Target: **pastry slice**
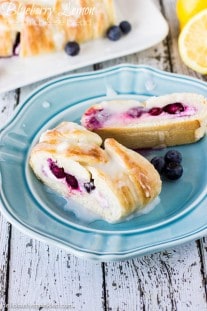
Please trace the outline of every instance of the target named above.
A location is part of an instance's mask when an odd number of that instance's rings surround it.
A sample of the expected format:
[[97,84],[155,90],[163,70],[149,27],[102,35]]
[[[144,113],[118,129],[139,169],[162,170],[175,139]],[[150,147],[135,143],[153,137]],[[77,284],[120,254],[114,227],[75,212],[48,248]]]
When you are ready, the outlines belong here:
[[105,101],[90,107],[86,110],[81,120],[81,124],[88,129],[97,133],[104,139],[108,137],[112,137],[122,144],[132,149],[161,147],[185,144],[196,142],[204,136],[206,132],[207,120],[207,100],[202,96],[197,94],[185,93],[175,93],[173,94],[165,95],[158,97],[153,97],[141,103],[135,101],[125,100]]
[[81,126],[70,122],[63,122],[57,127],[42,134],[38,143],[32,148],[29,162],[31,167],[38,178],[45,184],[58,193],[79,203],[87,209],[95,213],[108,222],[118,222],[134,212],[143,208],[160,194],[161,188],[161,183],[160,176],[149,161],[139,154],[126,148],[113,139],[106,139],[102,148],[102,139],[96,134],[87,130]]

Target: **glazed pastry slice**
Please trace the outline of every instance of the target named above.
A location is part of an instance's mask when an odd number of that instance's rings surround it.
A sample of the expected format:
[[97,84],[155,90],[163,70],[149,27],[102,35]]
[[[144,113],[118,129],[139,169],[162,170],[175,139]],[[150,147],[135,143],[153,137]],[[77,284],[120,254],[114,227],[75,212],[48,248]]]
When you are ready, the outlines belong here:
[[121,220],[136,211],[142,209],[159,195],[161,188],[161,183],[160,176],[149,161],[137,153],[126,148],[113,139],[107,139],[104,144],[104,148],[101,148],[102,140],[97,134],[93,133],[74,123],[68,122],[64,122],[55,128],[42,134],[40,140],[32,149],[30,156],[30,164],[37,177],[45,184],[58,193],[79,203],[87,209],[93,212],[109,222],[116,222]]
[[204,136],[206,132],[207,118],[207,101],[203,96],[189,93],[175,93],[158,97],[153,97],[142,103],[134,101],[128,101],[124,100],[116,101],[106,101],[96,105],[89,107],[82,117],[81,124],[88,129],[97,133],[104,139],[111,136],[124,145],[132,149],[161,147],[185,144],[196,142]]

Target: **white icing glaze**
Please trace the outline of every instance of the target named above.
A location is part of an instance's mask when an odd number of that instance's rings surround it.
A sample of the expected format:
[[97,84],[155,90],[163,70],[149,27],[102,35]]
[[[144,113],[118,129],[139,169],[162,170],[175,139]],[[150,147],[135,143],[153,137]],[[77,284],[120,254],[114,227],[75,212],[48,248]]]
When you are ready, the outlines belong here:
[[[91,211],[85,208],[81,205],[71,200],[66,200],[66,204],[63,207],[65,211],[71,211],[75,214],[76,218],[81,220],[88,224],[95,221],[102,220],[99,215],[98,215]],[[160,203],[160,199],[161,198],[157,197],[143,208],[136,211],[127,217],[123,220],[119,221],[119,223],[129,221],[137,217],[143,216],[149,213],[155,209],[159,204]]]
[[64,32],[62,32],[58,31],[60,32],[55,32],[53,35],[54,45],[55,43],[55,45],[58,50],[61,50],[65,41],[65,36]]

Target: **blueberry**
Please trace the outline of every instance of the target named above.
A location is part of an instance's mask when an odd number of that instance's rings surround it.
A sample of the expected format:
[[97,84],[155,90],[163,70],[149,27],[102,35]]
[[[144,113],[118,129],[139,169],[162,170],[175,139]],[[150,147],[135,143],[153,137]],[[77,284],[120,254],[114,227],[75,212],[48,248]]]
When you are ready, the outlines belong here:
[[182,161],[182,155],[179,151],[175,150],[169,150],[165,155],[165,160],[167,163],[172,162],[181,163]]
[[106,34],[108,38],[109,39],[113,41],[116,41],[120,39],[122,35],[121,28],[120,30],[119,26],[114,26],[116,25],[112,26],[107,30],[107,34]]
[[50,159],[49,158],[50,168],[53,174],[56,178],[60,179],[65,177],[65,173],[63,168],[59,167]]
[[133,118],[137,118],[141,116],[143,112],[143,108],[141,107],[132,107],[134,108],[130,108],[127,112],[127,115]]
[[148,113],[153,116],[155,116],[159,115],[163,112],[162,109],[163,108],[157,107],[153,107],[155,108],[151,108]]
[[182,165],[176,162],[171,162],[167,163],[164,169],[164,172],[163,172],[166,178],[171,180],[175,180],[179,179],[182,175],[183,173],[183,169]]
[[72,188],[74,189],[78,189],[79,186],[78,183],[77,179],[72,175],[70,174],[65,174],[67,184]]
[[120,28],[123,34],[127,34],[131,31],[131,27],[132,28],[130,23],[127,21],[122,21],[119,25]]
[[75,56],[79,53],[80,49],[80,47],[78,43],[74,41],[72,41],[68,42],[65,46],[65,48],[64,48],[66,53],[71,56]]
[[180,112],[184,111],[184,107],[181,103],[177,102],[175,103],[169,104],[163,107],[163,110],[168,113],[171,114],[178,114]]
[[84,183],[84,187],[89,194],[92,190],[96,189],[95,188],[94,181],[92,178],[91,181],[86,183]]
[[92,130],[97,129],[101,127],[100,121],[94,116],[92,116],[88,121],[87,127]]
[[151,159],[151,162],[155,168],[160,174],[162,173],[165,166],[165,162],[164,157],[160,157],[156,156],[155,157]]

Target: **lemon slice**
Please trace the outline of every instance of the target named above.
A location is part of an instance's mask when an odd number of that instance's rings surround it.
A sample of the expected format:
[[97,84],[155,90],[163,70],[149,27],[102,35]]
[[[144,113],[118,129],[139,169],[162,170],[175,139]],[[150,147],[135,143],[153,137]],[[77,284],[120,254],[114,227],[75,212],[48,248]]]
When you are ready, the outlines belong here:
[[199,73],[203,74],[207,74],[207,8],[197,14],[191,19],[187,23],[184,27],[179,36],[178,43],[179,52],[182,59],[185,64],[192,69]]

